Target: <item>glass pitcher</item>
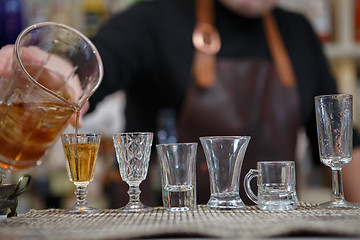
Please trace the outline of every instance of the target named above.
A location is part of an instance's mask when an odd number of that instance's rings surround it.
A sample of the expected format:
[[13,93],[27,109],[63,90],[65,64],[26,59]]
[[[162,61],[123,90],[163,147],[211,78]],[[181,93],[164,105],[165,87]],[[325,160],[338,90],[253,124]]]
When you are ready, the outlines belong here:
[[75,112],[79,111],[85,103],[98,87],[103,77],[103,65],[97,49],[83,34],[68,26],[50,22],[46,22],[33,25],[23,30],[18,37],[15,44],[10,75],[1,77],[0,86],[0,168],[6,171],[26,169],[39,165],[41,158],[67,126]]

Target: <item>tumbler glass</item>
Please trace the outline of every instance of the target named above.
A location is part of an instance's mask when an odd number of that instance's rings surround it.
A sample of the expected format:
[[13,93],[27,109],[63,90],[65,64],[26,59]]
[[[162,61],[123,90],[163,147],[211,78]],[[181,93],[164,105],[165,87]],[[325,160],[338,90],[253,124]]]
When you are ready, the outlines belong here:
[[164,208],[169,211],[187,211],[196,209],[196,159],[197,143],[172,143],[170,144],[158,144],[156,146],[160,161],[163,201]]

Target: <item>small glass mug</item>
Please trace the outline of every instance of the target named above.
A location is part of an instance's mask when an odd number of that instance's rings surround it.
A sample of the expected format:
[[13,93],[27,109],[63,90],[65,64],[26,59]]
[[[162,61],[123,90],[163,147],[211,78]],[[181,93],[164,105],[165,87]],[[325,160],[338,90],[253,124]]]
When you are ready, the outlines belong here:
[[[297,208],[298,200],[296,192],[295,162],[291,161],[263,161],[257,163],[257,169],[252,169],[246,174],[244,182],[244,188],[247,195],[253,202],[257,204],[259,209],[264,210],[291,210]],[[253,177],[257,177],[258,194],[256,197],[251,188],[250,183]]]

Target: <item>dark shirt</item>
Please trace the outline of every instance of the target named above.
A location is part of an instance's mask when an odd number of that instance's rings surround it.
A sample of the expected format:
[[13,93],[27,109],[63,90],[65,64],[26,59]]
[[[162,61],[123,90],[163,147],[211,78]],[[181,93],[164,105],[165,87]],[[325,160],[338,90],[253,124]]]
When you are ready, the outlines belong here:
[[[115,91],[122,89],[126,90],[126,131],[155,131],[157,118],[159,110],[165,107],[173,108],[179,111],[184,100],[191,73],[191,68],[193,53],[192,35],[195,24],[194,0],[156,0],[154,1],[144,1],[135,5],[128,10],[113,17],[100,29],[96,37],[92,40],[101,54],[105,70],[104,78],[100,87],[90,99],[92,107],[105,96]],[[294,69],[301,103],[300,110],[302,123],[305,128],[315,152],[317,151],[317,141],[314,106],[314,99],[316,95],[337,93],[336,85],[320,43],[309,22],[301,15],[276,8],[273,12]],[[221,37],[222,45],[217,57],[222,58],[271,59],[267,46],[261,18],[248,18],[242,17],[232,12],[217,2],[216,7],[216,26]],[[360,143],[356,134],[354,144]]]

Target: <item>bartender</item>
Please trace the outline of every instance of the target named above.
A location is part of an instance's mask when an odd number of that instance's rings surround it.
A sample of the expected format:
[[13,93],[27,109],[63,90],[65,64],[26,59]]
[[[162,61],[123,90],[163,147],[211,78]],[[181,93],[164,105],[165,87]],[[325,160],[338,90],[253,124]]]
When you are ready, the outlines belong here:
[[[294,160],[297,135],[300,128],[304,128],[310,140],[314,158],[319,164],[315,119],[314,96],[324,94],[332,94],[337,92],[336,83],[323,52],[321,44],[308,21],[302,16],[275,7],[275,0],[157,0],[138,3],[126,11],[112,17],[99,31],[96,37],[92,39],[100,52],[105,66],[104,82],[91,99],[91,108],[106,95],[120,89],[125,89],[127,94],[125,114],[126,118],[126,131],[156,131],[157,118],[162,109],[167,108],[176,109],[177,142],[198,142],[200,136],[231,135],[250,135],[251,140],[245,155],[242,171],[241,181],[250,168],[256,168],[256,162],[266,160]],[[198,154],[197,177],[198,203],[206,203],[209,198],[209,185],[208,174],[201,147],[199,147]],[[349,194],[349,200],[360,201],[360,192],[357,186],[360,181],[351,179],[359,174],[352,174],[350,170],[344,174],[345,192]],[[355,148],[352,166],[359,165],[359,148]],[[358,136],[354,133],[354,143],[357,147],[360,142]],[[249,204],[242,188],[240,188],[242,199]]]

